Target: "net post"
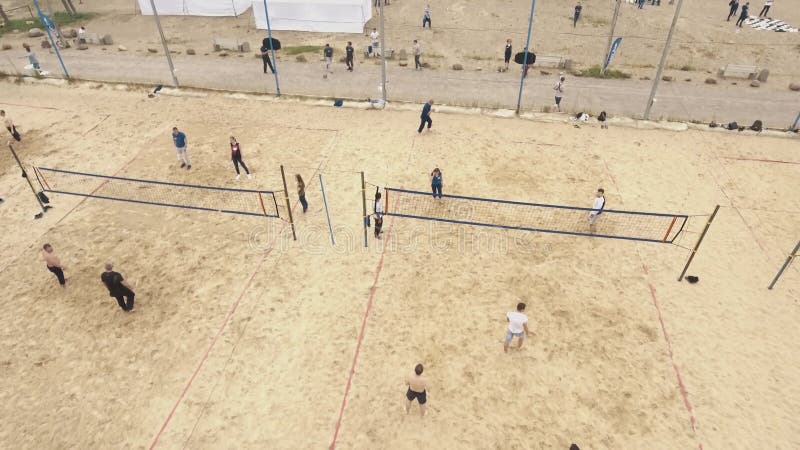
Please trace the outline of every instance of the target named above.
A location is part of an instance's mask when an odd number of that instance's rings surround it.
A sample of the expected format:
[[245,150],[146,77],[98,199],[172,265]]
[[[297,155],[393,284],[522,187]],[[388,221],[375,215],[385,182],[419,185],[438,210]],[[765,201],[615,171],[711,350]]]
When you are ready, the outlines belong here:
[[328,222],[330,235],[332,244],[334,246],[336,245],[332,228],[326,197],[324,186],[322,178],[322,174],[319,174],[319,178],[324,207],[325,207],[326,217]]
[[670,233],[677,219],[677,216],[674,216],[666,232],[662,241],[664,243],[666,243]]
[[695,255],[707,232],[719,209],[721,205],[716,205],[713,212],[709,218],[692,251],[677,281],[682,281]]
[[782,275],[785,270],[790,264],[798,255],[798,251],[800,251],[800,240],[797,244],[793,250],[786,259],[784,263],[768,287],[769,290],[772,290],[774,286]]
[[9,141],[8,147],[12,154],[21,171],[23,176],[26,180],[40,207],[42,211],[41,213],[37,213],[33,218],[37,219],[41,218],[44,213],[51,207],[43,203],[31,181],[24,167],[14,149],[12,144]]
[[366,188],[364,172],[362,170],[360,173],[361,181],[362,203],[362,224],[364,231],[364,246],[368,248],[368,238],[367,219],[366,196]]
[[280,169],[284,188],[285,199],[289,216],[289,221],[290,221],[293,238],[293,240],[297,241],[295,227],[293,220],[292,210],[288,194],[288,190],[284,167],[283,165],[280,165]]

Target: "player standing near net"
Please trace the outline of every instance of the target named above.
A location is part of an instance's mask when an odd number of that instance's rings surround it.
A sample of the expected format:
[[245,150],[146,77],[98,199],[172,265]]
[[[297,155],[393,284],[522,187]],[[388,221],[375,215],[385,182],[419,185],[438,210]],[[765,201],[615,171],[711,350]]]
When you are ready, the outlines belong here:
[[240,173],[239,166],[241,164],[245,171],[248,179],[252,179],[251,175],[248,168],[242,158],[240,147],[240,145],[234,136],[230,137],[231,156],[235,169],[236,173],[236,177],[237,181],[240,177]]
[[173,141],[176,148],[176,153],[178,158],[181,163],[181,168],[191,169],[191,162],[188,156],[186,145],[187,145],[186,135],[183,132],[179,131],[177,127],[173,127],[172,132]]
[[426,414],[425,405],[427,401],[427,390],[429,389],[429,385],[426,379],[422,375],[424,369],[422,364],[417,364],[414,370],[414,374],[406,378],[405,383],[408,388],[406,395],[407,402],[405,408],[406,412],[409,413],[413,400],[416,399],[420,406],[420,413],[423,418]]
[[297,189],[299,200],[303,208],[303,213],[307,212],[308,207],[308,203],[306,199],[305,190],[305,184],[300,174],[296,174]]
[[59,284],[63,287],[65,287],[66,280],[64,274],[65,267],[61,263],[52,246],[48,243],[43,245],[42,257],[46,264],[48,270],[57,276]]
[[588,219],[590,232],[594,233],[596,230],[596,223],[598,219],[604,208],[605,204],[604,189],[600,188],[597,191],[596,196],[593,202],[592,209],[589,214]]
[[442,173],[440,169],[436,167],[431,174],[431,185],[434,199],[438,196],[441,200],[442,197],[442,188],[443,184],[442,177]]
[[426,121],[427,123],[427,128],[430,130],[432,126],[432,120],[430,117],[432,106],[435,102],[431,99],[424,105],[420,116],[421,120],[420,125],[418,129],[418,133],[421,134],[424,128]]
[[374,235],[376,239],[381,239],[380,235],[382,232],[382,228],[384,212],[383,204],[381,198],[381,194],[377,191],[375,195],[374,206],[374,212],[375,222]]
[[517,312],[508,312],[507,315],[508,326],[504,342],[504,352],[508,352],[509,346],[514,336],[518,338],[518,344],[517,348],[521,350],[525,337],[530,333],[527,326],[528,318],[523,312],[527,305],[521,302],[517,304]]
[[122,309],[127,312],[133,311],[134,306],[134,299],[135,295],[131,287],[124,280],[124,279],[120,273],[113,271],[113,265],[110,261],[105,264],[105,270],[101,275],[101,280],[109,290],[109,295],[115,298]]

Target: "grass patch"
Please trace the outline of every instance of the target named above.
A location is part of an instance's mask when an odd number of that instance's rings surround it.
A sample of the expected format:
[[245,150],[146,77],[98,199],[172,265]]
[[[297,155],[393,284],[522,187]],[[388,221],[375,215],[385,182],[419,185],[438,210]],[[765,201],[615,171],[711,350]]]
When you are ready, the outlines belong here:
[[297,55],[305,53],[320,53],[324,50],[324,46],[314,45],[302,45],[300,46],[292,46],[282,47],[281,52],[288,56]]
[[607,69],[601,76],[601,68],[598,64],[587,69],[583,69],[575,74],[576,76],[585,77],[597,78],[612,79],[627,79],[631,77],[631,75],[627,73],[618,70],[612,69]]
[[[32,19],[17,19],[11,20],[5,24],[5,27],[0,28],[0,36],[6,33],[14,32],[12,30],[18,30],[22,33],[27,31],[32,28],[36,28],[45,29],[39,17]],[[95,17],[97,15],[93,13],[78,13],[74,15],[71,15],[65,12],[57,12],[51,18],[56,25],[60,26],[64,26],[79,22],[85,22]],[[26,21],[32,21],[34,24],[27,24]]]

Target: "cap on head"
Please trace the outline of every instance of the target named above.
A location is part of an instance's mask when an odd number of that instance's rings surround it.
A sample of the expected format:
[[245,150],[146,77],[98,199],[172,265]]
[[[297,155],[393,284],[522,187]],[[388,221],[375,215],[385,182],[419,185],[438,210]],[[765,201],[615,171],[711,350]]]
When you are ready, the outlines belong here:
[[521,302],[517,304],[517,311],[521,312],[525,310],[526,306],[526,304],[522,302]]
[[415,368],[415,372],[417,375],[421,375],[423,372],[423,365],[421,364],[417,364]]

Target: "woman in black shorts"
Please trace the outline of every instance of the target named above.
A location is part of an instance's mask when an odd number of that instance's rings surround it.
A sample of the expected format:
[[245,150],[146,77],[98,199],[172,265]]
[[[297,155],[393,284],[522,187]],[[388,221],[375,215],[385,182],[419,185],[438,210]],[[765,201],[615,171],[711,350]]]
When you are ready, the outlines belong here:
[[237,181],[240,177],[239,164],[243,167],[246,172],[248,180],[252,178],[248,169],[242,158],[240,146],[235,137],[231,136],[230,139],[231,153],[231,157],[237,174],[236,177]]
[[511,45],[512,40],[511,39],[507,39],[505,46],[504,60],[505,62],[505,70],[509,70],[509,64],[512,54],[512,43]]

